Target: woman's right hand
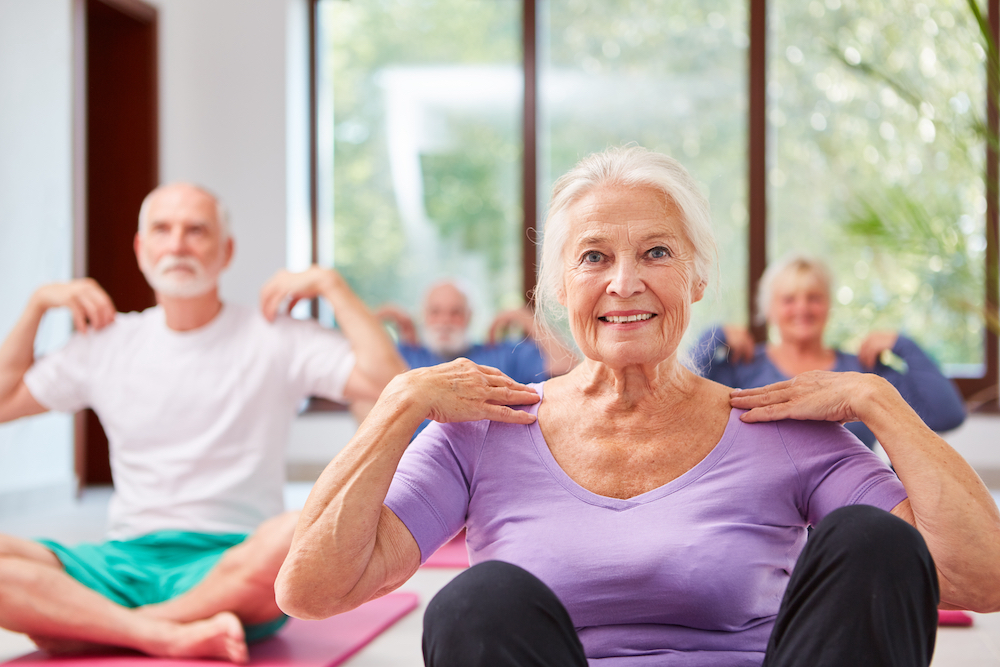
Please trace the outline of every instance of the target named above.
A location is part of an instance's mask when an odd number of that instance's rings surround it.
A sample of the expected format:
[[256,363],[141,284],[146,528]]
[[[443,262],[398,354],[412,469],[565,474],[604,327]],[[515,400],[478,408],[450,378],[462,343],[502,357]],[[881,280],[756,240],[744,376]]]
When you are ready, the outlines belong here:
[[726,345],[730,348],[729,359],[729,363],[743,363],[752,361],[755,355],[755,342],[751,334],[747,328],[737,325],[724,325],[722,329],[726,339]]
[[501,422],[527,424],[534,422],[536,417],[529,413],[509,407],[534,404],[540,400],[538,392],[513,380],[495,368],[475,364],[464,357],[453,361],[435,366],[415,369],[395,377],[387,387],[382,397],[398,396],[418,404],[425,418],[444,423],[488,419]]

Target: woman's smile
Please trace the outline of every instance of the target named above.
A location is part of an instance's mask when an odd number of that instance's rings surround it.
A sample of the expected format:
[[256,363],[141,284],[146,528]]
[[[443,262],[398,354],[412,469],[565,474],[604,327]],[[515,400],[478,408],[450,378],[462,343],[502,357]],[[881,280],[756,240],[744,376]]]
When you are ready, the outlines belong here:
[[677,207],[651,188],[600,188],[584,197],[568,210],[569,241],[565,251],[564,304],[567,308],[574,336],[586,357],[616,367],[656,365],[672,357],[688,324],[690,304],[700,298],[700,290],[693,286],[693,250]]
[[598,317],[599,320],[606,323],[615,325],[636,324],[640,324],[656,317],[656,313],[646,312],[613,312]]

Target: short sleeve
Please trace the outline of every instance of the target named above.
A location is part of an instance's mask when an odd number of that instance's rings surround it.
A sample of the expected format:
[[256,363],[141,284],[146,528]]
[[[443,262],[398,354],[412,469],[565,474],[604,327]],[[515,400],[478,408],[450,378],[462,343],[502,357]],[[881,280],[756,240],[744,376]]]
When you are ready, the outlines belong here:
[[33,398],[49,410],[65,412],[74,412],[90,406],[90,381],[92,374],[90,367],[91,341],[96,332],[89,332],[84,334],[75,333],[64,347],[37,360],[25,374],[24,381]]
[[283,318],[274,324],[282,327],[291,343],[291,356],[289,370],[292,385],[300,388],[304,396],[316,396],[337,401],[344,401],[344,388],[355,366],[355,356],[347,339],[338,331],[326,328],[313,321],[303,321]]
[[782,442],[796,470],[799,480],[799,504],[804,517],[814,526],[828,514],[839,507],[858,504],[872,505],[888,512],[908,496],[896,474],[880,459],[843,426],[826,422],[789,421],[776,422]]
[[385,500],[385,504],[406,526],[419,545],[422,563],[464,526],[470,500],[470,482],[472,475],[472,464],[485,439],[489,421],[452,424],[441,424],[433,422],[412,441],[400,461]]

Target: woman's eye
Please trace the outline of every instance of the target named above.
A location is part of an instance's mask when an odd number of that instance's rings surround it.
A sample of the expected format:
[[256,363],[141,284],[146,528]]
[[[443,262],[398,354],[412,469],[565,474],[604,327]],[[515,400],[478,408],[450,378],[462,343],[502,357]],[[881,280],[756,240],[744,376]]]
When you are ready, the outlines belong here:
[[653,248],[648,251],[649,256],[654,259],[659,259],[666,258],[670,257],[670,252],[668,248],[662,246],[658,246]]
[[600,262],[604,255],[596,251],[592,251],[584,254],[584,261],[588,263],[595,263]]

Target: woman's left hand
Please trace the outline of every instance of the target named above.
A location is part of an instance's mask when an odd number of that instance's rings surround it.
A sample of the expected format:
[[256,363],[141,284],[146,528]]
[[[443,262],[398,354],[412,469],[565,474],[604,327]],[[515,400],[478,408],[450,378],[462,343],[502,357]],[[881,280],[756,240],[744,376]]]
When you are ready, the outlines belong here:
[[852,372],[808,371],[786,381],[752,389],[736,389],[731,394],[730,400],[732,407],[749,410],[740,418],[745,422],[751,423],[784,419],[828,421],[843,423],[862,420],[857,407],[872,390],[870,385],[871,375]]

